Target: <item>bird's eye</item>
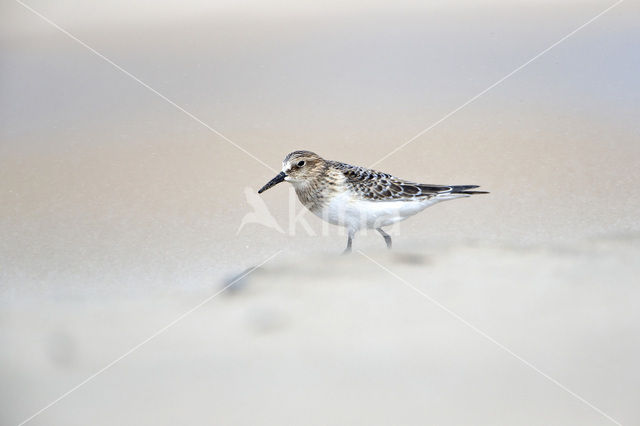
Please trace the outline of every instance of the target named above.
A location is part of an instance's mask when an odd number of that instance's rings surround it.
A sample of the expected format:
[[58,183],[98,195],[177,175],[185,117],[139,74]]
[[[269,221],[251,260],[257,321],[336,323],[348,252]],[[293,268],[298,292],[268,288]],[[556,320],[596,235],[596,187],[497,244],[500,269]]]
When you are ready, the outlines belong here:
[[298,167],[301,167],[305,165],[305,161],[299,161],[297,164]]

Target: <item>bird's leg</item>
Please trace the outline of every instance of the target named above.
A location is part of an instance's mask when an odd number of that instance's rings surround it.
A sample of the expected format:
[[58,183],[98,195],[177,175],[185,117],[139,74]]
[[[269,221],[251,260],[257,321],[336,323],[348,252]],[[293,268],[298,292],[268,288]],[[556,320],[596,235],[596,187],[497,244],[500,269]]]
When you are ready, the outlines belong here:
[[392,240],[390,235],[385,232],[382,228],[376,228],[376,229],[383,237],[385,241],[387,248],[390,249],[392,248]]
[[354,232],[350,231],[348,233],[348,238],[347,245],[345,249],[342,254],[345,255],[351,253],[352,249],[352,241],[354,236]]

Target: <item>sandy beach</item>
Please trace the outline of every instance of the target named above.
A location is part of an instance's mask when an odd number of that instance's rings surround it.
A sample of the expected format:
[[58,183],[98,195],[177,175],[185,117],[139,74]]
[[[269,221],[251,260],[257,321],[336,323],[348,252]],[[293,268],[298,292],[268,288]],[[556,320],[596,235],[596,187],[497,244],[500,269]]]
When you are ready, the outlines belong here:
[[[638,4],[622,2],[390,156],[397,148],[614,4],[602,2],[475,2],[303,4],[209,2],[140,4],[128,14],[129,4],[35,1],[28,5],[113,62],[109,63],[16,2],[3,3],[0,36],[0,424],[12,425],[216,424],[483,425],[639,424],[640,277],[640,119]],[[339,256],[346,242],[345,233],[304,211],[286,183],[257,196],[256,190],[273,177],[286,153],[306,148],[328,158],[376,168],[407,179],[436,184],[477,184],[492,194],[438,204],[391,230],[395,249],[389,253],[375,232],[356,237],[352,256]]]

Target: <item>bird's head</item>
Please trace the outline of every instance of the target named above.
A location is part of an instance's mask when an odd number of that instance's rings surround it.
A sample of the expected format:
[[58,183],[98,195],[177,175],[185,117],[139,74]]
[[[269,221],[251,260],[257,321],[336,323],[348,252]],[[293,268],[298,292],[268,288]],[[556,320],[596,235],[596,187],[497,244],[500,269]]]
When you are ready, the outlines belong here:
[[321,174],[325,164],[325,160],[313,152],[307,151],[295,151],[288,154],[283,161],[282,171],[275,177],[261,188],[257,193],[261,193],[283,181],[287,181],[291,183],[295,186],[303,186],[312,181]]

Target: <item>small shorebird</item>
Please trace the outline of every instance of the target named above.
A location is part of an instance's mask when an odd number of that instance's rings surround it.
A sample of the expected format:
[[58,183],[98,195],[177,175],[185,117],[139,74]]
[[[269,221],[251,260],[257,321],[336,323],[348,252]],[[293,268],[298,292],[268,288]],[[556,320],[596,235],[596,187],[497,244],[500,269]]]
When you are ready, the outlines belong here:
[[261,193],[283,181],[288,181],[293,185],[299,200],[309,210],[327,222],[346,227],[348,234],[347,246],[344,252],[350,253],[354,236],[361,228],[376,229],[383,237],[389,250],[392,245],[391,237],[381,228],[403,220],[438,202],[478,194],[487,194],[483,191],[472,191],[477,185],[448,186],[442,185],[422,184],[404,180],[385,173],[336,161],[326,160],[311,151],[295,151],[288,154],[283,161],[282,171],[257,192]]

